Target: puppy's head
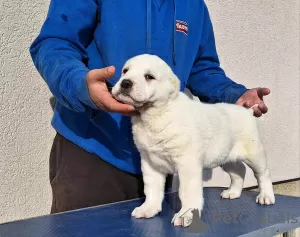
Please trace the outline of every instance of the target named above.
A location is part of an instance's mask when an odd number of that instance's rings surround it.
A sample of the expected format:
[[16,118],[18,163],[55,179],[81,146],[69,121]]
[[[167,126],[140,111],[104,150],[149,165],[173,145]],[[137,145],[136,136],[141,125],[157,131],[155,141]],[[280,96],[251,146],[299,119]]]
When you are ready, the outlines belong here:
[[112,89],[112,93],[115,98],[123,103],[130,104],[137,108],[141,108],[145,105],[154,105],[159,106],[165,104],[169,100],[175,97],[179,92],[180,86],[180,82],[169,66],[164,61],[158,57],[153,55],[143,54],[129,59],[125,64],[123,68],[121,77],[114,87]]

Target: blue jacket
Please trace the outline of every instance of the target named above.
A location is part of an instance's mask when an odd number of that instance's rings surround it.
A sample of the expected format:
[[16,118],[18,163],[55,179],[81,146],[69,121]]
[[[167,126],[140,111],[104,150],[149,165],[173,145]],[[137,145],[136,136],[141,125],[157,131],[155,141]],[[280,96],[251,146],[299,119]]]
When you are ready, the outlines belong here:
[[95,154],[120,169],[128,172],[137,174],[141,173],[139,154],[132,139],[130,118],[116,113],[109,113],[99,110],[90,99],[85,78],[89,70],[112,65],[116,66],[116,75],[107,82],[113,86],[121,75],[121,69],[126,60],[134,56],[145,53],[157,55],[167,62],[181,80],[181,91],[187,88],[202,101],[209,103],[223,102],[234,103],[247,90],[244,86],[236,83],[227,77],[220,67],[215,44],[213,29],[207,7],[203,0],[55,0],[51,0],[49,11],[46,19],[39,34],[30,47],[30,52],[35,66],[56,99],[56,104],[52,124],[56,130],[69,140],[91,153]]

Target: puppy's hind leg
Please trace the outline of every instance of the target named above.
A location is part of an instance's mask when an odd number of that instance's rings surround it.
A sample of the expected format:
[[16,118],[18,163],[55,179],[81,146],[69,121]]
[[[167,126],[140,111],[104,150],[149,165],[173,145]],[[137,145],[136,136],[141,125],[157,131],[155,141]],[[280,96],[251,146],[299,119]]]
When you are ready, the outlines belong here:
[[164,190],[166,175],[153,168],[149,162],[147,158],[142,157],[141,164],[143,174],[144,186],[144,191],[146,198],[145,202],[140,206],[134,209],[131,215],[137,218],[151,218],[160,212],[162,208],[162,204],[164,196]]
[[228,163],[224,165],[223,166],[223,170],[227,172],[229,175],[231,179],[231,183],[229,188],[228,189],[223,191],[220,196],[225,199],[232,199],[239,198],[241,194],[244,182],[245,175],[246,171],[246,169],[244,165],[241,161],[237,161],[237,162]]
[[181,201],[182,207],[179,212],[174,215],[172,222],[175,226],[181,226],[186,227],[190,225],[193,218],[193,210],[198,209],[200,215],[202,210],[204,201],[203,200],[202,174],[202,166],[200,160],[188,161],[190,158],[189,156],[188,159],[181,159],[186,161],[186,163],[181,164],[178,166],[179,186],[179,197]]
[[260,193],[259,194],[256,199],[256,202],[262,205],[264,204],[267,205],[273,204],[275,203],[275,199],[272,182],[271,179],[269,170],[267,166],[267,161],[265,153],[262,144],[258,144],[258,146],[253,149],[254,152],[247,157],[244,161],[253,171],[258,183]]

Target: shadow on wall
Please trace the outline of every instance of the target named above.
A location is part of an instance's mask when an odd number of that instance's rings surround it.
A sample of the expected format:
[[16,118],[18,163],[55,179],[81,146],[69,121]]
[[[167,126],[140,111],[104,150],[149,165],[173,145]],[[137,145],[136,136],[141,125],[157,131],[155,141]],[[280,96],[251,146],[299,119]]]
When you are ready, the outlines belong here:
[[55,98],[53,97],[52,96],[49,100],[50,105],[52,109],[52,111],[54,111],[55,103]]
[[190,91],[186,88],[185,87],[184,93],[191,99],[196,99],[196,97],[194,97]]

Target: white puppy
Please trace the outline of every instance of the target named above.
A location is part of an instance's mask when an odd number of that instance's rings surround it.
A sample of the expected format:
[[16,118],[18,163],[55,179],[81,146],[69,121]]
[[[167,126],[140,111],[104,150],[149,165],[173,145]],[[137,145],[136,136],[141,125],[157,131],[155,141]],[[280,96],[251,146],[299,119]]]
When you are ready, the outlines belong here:
[[151,218],[161,211],[164,194],[165,179],[167,174],[178,172],[179,180],[179,195],[182,206],[181,210],[175,215],[172,221],[174,225],[188,226],[191,222],[193,209],[198,209],[200,214],[204,203],[202,189],[202,168],[213,168],[221,165],[231,178],[231,184],[228,190],[222,192],[220,197],[233,199],[241,196],[245,174],[245,168],[242,161],[252,168],[258,182],[260,192],[255,202],[268,205],[275,203],[275,199],[264,150],[253,111],[237,105],[223,103],[213,104],[205,104],[191,99],[180,91],[180,82],[169,66],[157,56],[145,54],[129,59],[124,66],[121,78],[112,89],[113,96],[118,100],[125,103],[134,105],[139,111],[140,115],[132,117],[133,134],[135,143],[141,155],[141,161],[144,183],[145,202],[139,207],[135,208],[131,215],[137,218]]

